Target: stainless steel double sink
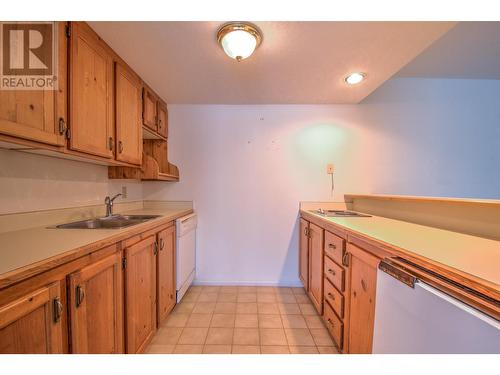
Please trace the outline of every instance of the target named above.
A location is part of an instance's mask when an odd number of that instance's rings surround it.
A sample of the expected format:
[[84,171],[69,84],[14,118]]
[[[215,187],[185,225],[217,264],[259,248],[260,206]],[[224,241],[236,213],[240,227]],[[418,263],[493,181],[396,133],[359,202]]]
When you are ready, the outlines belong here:
[[118,229],[127,227],[135,225],[160,217],[162,215],[113,215],[111,216],[94,218],[85,220],[58,225],[54,228],[61,229]]

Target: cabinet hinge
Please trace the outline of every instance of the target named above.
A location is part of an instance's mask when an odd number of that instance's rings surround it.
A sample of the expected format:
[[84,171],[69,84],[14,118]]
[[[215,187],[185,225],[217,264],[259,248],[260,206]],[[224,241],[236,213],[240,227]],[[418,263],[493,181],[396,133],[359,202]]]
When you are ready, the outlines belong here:
[[124,256],[124,258],[122,258],[122,269],[125,269],[127,264],[127,260]]
[[66,33],[66,37],[69,37],[67,38],[71,37],[71,27],[70,25],[66,25],[65,32]]

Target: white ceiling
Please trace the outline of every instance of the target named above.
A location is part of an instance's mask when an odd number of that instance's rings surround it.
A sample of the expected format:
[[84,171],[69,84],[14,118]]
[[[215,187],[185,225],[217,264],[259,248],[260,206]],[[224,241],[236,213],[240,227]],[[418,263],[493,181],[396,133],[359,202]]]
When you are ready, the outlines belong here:
[[[156,91],[170,104],[290,104],[329,103],[358,103],[447,31],[454,26],[455,22],[255,22],[263,34],[263,43],[250,58],[239,63],[227,57],[216,42],[216,33],[222,22],[89,22],[92,28]],[[347,87],[343,81],[344,76],[351,71],[362,71],[367,73],[367,80],[359,86]]]
[[418,56],[399,72],[398,77],[449,78],[490,79],[500,79],[500,22],[461,22]]

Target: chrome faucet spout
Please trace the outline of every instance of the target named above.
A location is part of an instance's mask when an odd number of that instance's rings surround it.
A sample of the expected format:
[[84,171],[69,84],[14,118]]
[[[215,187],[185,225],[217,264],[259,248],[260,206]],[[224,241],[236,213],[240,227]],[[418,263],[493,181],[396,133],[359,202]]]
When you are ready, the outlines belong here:
[[117,194],[111,198],[108,196],[106,196],[104,201],[106,206],[106,216],[108,217],[113,215],[113,203],[116,198],[123,195],[120,193],[118,194]]

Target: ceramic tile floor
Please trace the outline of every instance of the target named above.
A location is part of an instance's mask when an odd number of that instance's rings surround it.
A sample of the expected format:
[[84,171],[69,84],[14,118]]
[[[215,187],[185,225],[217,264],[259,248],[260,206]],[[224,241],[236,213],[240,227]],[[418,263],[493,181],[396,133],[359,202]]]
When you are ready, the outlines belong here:
[[334,354],[338,352],[321,319],[317,314],[303,288],[239,286],[192,286],[159,329],[145,353],[212,354]]

